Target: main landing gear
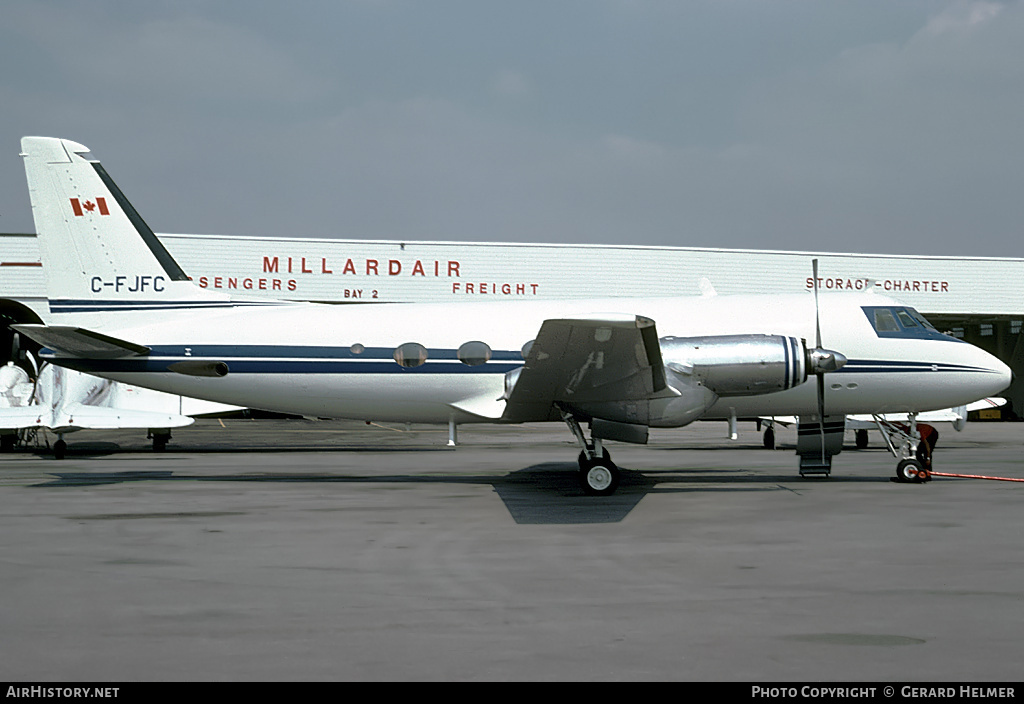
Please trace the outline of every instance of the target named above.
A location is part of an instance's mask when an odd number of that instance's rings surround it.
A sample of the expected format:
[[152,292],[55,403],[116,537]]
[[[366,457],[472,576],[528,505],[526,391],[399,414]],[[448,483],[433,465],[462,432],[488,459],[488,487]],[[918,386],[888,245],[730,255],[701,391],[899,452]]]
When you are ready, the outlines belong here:
[[[167,443],[171,438],[171,434],[169,429],[150,429],[147,439],[152,439],[152,447],[155,452],[163,452],[166,448]],[[66,457],[68,445],[63,437],[63,433],[57,433],[58,439],[53,445],[53,455],[55,459],[61,460]],[[4,438],[9,437],[5,435]]]
[[67,448],[67,443],[63,438],[63,434],[58,434],[58,440],[54,443],[53,448],[54,458],[58,460],[65,459]]
[[578,421],[573,415],[564,411],[561,415],[582,449],[579,456],[579,475],[581,487],[586,494],[594,496],[607,496],[613,494],[618,487],[620,479],[620,472],[617,466],[611,461],[609,452],[602,445],[601,438],[593,438],[588,442]]
[[930,481],[934,448],[938,438],[938,432],[930,425],[916,423],[916,414],[909,414],[909,425],[887,421],[876,415],[874,419],[890,451],[898,459],[895,481],[902,483],[921,483]]
[[171,433],[169,429],[150,429],[146,439],[152,439],[152,447],[155,452],[163,452],[166,448],[167,443],[171,438]]

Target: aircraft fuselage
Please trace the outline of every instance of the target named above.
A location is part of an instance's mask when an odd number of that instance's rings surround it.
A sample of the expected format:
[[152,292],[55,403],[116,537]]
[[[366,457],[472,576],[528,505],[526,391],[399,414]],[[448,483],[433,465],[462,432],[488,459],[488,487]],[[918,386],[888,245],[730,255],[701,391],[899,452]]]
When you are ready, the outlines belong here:
[[[493,421],[458,408],[468,398],[500,398],[505,392],[505,375],[523,364],[522,351],[547,319],[592,315],[642,315],[655,321],[659,337],[693,337],[760,333],[815,340],[814,297],[798,293],[790,296],[721,296],[662,299],[618,299],[500,303],[319,305],[295,304],[244,306],[163,313],[159,325],[104,323],[99,313],[76,314],[75,323],[153,348],[149,356],[123,359],[54,359],[58,363],[111,379],[217,402],[309,416],[423,423]],[[1009,369],[983,351],[944,335],[884,337],[871,326],[869,308],[900,305],[880,295],[821,295],[822,345],[843,352],[849,362],[825,377],[828,414],[912,412],[957,406],[1001,391],[1009,382]],[[817,412],[814,377],[780,393],[718,398],[700,417],[807,415]],[[225,376],[197,376],[169,371],[169,366],[204,362],[226,364]],[[487,363],[470,365],[459,360],[459,347],[470,342],[484,342],[491,352]],[[417,366],[401,366],[395,359],[395,349],[414,342],[426,350],[426,360]],[[120,307],[117,320],[152,318],[147,313],[132,314]],[[669,415],[650,425],[684,425]]]

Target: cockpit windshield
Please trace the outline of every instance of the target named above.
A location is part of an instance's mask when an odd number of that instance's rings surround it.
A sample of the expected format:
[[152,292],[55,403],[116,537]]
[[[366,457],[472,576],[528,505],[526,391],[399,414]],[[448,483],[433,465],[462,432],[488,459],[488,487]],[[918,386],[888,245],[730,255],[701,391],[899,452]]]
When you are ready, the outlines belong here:
[[914,308],[903,307],[866,306],[862,308],[879,337],[888,337],[922,339],[953,339],[939,332],[918,312]]

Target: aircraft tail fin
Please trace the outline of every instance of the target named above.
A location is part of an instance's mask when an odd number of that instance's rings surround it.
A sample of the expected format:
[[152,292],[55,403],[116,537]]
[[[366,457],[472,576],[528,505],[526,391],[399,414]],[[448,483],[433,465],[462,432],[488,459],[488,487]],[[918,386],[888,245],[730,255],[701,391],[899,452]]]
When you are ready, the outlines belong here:
[[67,140],[42,137],[24,137],[21,143],[34,219],[52,313],[99,312],[188,306],[218,301],[226,302],[230,297],[218,292],[208,292],[194,285],[86,146]]

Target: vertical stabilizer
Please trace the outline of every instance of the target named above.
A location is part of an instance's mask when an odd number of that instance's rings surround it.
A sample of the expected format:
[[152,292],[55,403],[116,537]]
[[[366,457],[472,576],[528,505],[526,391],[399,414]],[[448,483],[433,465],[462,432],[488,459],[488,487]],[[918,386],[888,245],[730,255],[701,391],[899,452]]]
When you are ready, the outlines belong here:
[[30,196],[52,313],[101,312],[191,307],[227,302],[229,297],[196,287],[85,146],[67,140],[41,137],[23,137],[22,148]]

